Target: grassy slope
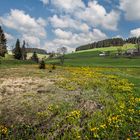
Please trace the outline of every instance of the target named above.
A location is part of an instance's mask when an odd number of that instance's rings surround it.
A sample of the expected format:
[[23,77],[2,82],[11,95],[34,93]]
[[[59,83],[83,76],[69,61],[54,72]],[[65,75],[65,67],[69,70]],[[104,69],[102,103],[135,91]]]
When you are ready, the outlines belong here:
[[[12,54],[6,54],[5,58],[0,57],[1,63],[0,64],[0,68],[4,68],[17,67],[23,65],[28,65],[35,64],[35,63],[29,60],[24,61],[20,60],[15,60]],[[49,56],[42,54],[37,54],[39,59],[41,60],[42,58],[46,57],[46,58]],[[29,59],[32,55],[32,53],[28,53],[27,55],[27,59]]]
[[[115,57],[114,53],[117,51],[117,47],[109,47],[105,48],[100,48],[88,50],[76,52],[75,53],[67,54],[65,57],[65,61],[64,65],[69,66],[93,66],[110,67],[140,67],[140,59],[138,58],[125,58]],[[99,53],[103,51],[111,51],[111,56],[109,57],[99,57]],[[126,50],[131,48],[135,48],[134,45],[130,44],[129,44],[121,48],[124,50]],[[57,60],[49,60],[49,62],[59,62],[59,60],[55,59]]]
[[122,46],[124,47],[120,46],[107,47],[103,48],[97,48],[85,50],[74,52],[76,53],[89,52],[93,52],[98,51],[102,52],[103,51],[117,51],[118,47],[122,47],[122,51],[123,49],[124,51],[130,49],[135,48],[135,45],[133,44],[125,44],[127,45]]
[[124,58],[119,58],[103,57],[96,57],[92,58],[82,58],[72,59],[68,59],[65,61],[65,65],[74,66],[94,66],[109,67],[140,67],[140,59],[138,58],[134,59]]
[[5,58],[0,57],[0,69],[3,68],[7,68],[16,67],[24,65],[34,64],[34,62],[27,60],[29,61],[15,60],[12,55],[8,54],[5,56]]

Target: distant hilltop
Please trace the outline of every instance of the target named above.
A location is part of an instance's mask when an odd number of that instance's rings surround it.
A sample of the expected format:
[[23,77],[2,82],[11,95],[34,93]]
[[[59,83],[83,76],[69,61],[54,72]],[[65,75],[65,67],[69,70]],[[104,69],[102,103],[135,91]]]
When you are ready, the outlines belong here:
[[[33,48],[25,48],[27,53],[32,53],[36,52],[38,54],[47,54],[47,51],[43,50],[45,49]],[[14,49],[11,51],[14,52]]]
[[39,54],[47,54],[47,51],[43,50],[44,49],[34,48],[26,48],[26,52],[28,53],[32,53],[35,52]]
[[76,51],[86,50],[90,49],[99,48],[109,47],[114,46],[122,46],[126,43],[130,43],[135,44],[139,42],[140,42],[140,37],[136,38],[138,37],[131,37],[133,38],[129,38],[125,40],[121,38],[116,38],[106,39],[101,41],[95,42],[89,44],[83,45],[79,47],[76,48]]

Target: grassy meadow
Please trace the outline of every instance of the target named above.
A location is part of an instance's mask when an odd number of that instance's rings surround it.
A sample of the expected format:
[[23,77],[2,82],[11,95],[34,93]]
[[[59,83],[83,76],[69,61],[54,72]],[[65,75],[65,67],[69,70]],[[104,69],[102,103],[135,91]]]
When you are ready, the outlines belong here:
[[126,44],[123,46],[114,46],[110,47],[98,48],[91,49],[78,51],[74,53],[79,53],[92,52],[105,52],[106,51],[117,52],[118,48],[121,48],[123,52],[124,51],[125,51],[129,49],[135,49],[135,44]]
[[[105,63],[100,61],[95,66],[96,56],[93,61],[95,67],[85,67],[85,63],[77,62],[71,63],[82,67],[74,67],[68,66],[68,60],[65,60],[65,66],[57,66],[53,71],[51,65],[46,65],[46,70],[39,70],[38,65],[28,61],[2,60],[0,66],[0,138],[5,140],[27,140],[31,139],[42,140],[84,140],[105,139],[112,140],[128,140],[133,139],[138,140],[140,137],[140,94],[140,66],[139,59],[130,59],[125,61],[124,64],[121,63],[123,58],[117,59],[115,64],[112,59],[107,58],[109,62]],[[98,58],[98,59],[106,61],[106,59]],[[89,63],[87,58],[84,62]],[[121,65],[122,67],[117,67]],[[119,61],[119,64],[116,62]],[[113,67],[106,67],[111,66]]]
[[[118,47],[108,47],[104,48],[97,48],[88,50],[80,51],[68,54],[65,55],[64,65],[67,66],[81,66],[79,67],[83,66],[100,67],[130,67],[134,68],[135,67],[140,67],[140,57],[136,57],[126,56],[128,57],[120,56],[116,56],[117,51]],[[134,44],[127,44],[123,46],[121,46],[122,50],[122,54],[123,53],[127,50],[136,48]],[[55,58],[56,59],[51,59],[46,61],[46,63],[50,64],[51,63],[59,63],[60,61],[59,59]],[[110,51],[110,55],[108,56],[100,56],[98,55],[102,52],[108,52],[106,51]]]

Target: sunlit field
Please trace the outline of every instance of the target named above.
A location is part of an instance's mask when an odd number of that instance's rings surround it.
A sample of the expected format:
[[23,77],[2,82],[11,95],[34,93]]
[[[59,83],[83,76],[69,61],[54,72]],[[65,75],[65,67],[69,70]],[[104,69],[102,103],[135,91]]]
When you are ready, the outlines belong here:
[[56,66],[56,70],[52,70],[52,65],[47,65],[45,70],[39,70],[37,65],[33,64],[25,64],[19,65],[10,65],[0,68],[0,135],[1,139],[19,140],[20,139],[33,139],[42,140],[46,139],[79,140],[108,139],[113,140],[134,139],[138,140],[140,137],[140,128],[139,130],[140,122],[140,94],[139,96],[140,88],[140,73],[139,68],[114,68],[92,67],[66,67]]
[[0,0],[0,140],[140,140],[140,0],[18,0]]

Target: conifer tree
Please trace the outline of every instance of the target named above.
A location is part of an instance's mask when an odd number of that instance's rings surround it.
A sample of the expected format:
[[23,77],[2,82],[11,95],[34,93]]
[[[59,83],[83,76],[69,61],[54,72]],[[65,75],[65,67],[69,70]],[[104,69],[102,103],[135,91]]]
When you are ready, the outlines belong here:
[[42,59],[39,65],[39,69],[45,69],[45,61]]
[[19,39],[17,39],[14,51],[14,55],[15,59],[16,59],[20,60],[22,57],[22,51],[20,47],[20,43]]
[[3,30],[0,25],[0,56],[4,57],[7,52],[7,48],[6,43],[7,41]]
[[36,52],[34,52],[31,58],[31,60],[37,63],[38,63],[39,60]]
[[26,60],[27,56],[27,54],[25,46],[25,41],[23,41],[23,44],[21,49],[22,53],[22,60]]

